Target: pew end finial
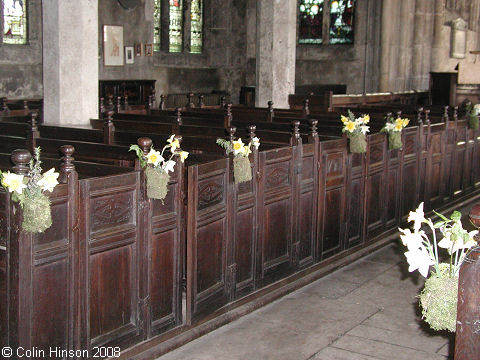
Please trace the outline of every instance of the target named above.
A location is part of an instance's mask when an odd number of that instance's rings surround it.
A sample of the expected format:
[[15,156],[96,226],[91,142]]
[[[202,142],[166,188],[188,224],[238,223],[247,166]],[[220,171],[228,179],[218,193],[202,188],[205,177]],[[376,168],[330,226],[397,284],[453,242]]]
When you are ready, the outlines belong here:
[[74,146],[70,145],[64,145],[60,147],[60,152],[64,155],[61,157],[62,163],[60,169],[59,182],[62,183],[67,183],[69,174],[75,172],[75,167],[73,162],[74,160],[73,156],[72,156],[75,150]]
[[153,143],[151,139],[147,137],[142,137],[137,140],[138,147],[139,146],[142,150],[145,157],[149,152],[151,148]]
[[16,149],[12,151],[11,156],[11,160],[14,164],[15,165],[11,168],[16,174],[21,175],[27,175],[29,171],[29,167],[28,165],[32,157],[31,153],[28,150],[24,149]]

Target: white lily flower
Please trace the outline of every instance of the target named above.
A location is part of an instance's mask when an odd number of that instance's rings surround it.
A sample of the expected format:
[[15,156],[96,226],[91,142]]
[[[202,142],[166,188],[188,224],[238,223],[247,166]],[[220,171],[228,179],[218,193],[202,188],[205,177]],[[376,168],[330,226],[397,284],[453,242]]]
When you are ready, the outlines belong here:
[[251,141],[252,141],[252,145],[255,146],[256,149],[258,149],[260,145],[260,139],[258,137],[254,137]]
[[171,149],[170,149],[172,153],[174,153],[176,149],[180,147],[180,145],[178,139],[175,139],[175,134],[173,134],[173,136],[172,134],[168,140],[167,138],[167,142],[171,145]]
[[361,128],[360,129],[362,133],[363,134],[365,135],[369,130],[369,126],[363,125],[359,127]]
[[410,211],[407,221],[408,220],[409,222],[414,221],[414,232],[418,232],[421,226],[422,222],[426,222],[423,209],[424,203],[422,202],[415,211]]
[[412,233],[410,229],[403,229],[399,228],[399,231],[403,233],[400,237],[402,241],[403,245],[407,246],[408,250],[417,249],[423,246],[423,235],[424,237],[425,233],[423,230],[418,232],[414,232]]
[[405,252],[405,255],[409,264],[409,272],[412,272],[418,269],[418,270],[422,276],[427,277],[429,268],[430,266],[435,264],[435,262],[430,256],[427,250],[423,246],[422,248],[409,250],[410,251]]
[[174,171],[174,167],[176,163],[176,162],[172,160],[168,160],[162,167],[167,173],[168,175],[168,172],[172,172]]
[[48,191],[52,192],[55,187],[58,183],[59,172],[55,172],[55,168],[51,168],[51,169],[44,173],[42,177],[38,182],[38,184],[42,189],[44,191]]
[[9,192],[14,192],[14,191],[21,195],[23,191],[27,186],[23,183],[24,177],[23,175],[19,175],[14,173],[10,173],[10,171],[7,171],[7,173],[3,173],[2,176],[2,180],[1,182],[3,186],[7,188]]

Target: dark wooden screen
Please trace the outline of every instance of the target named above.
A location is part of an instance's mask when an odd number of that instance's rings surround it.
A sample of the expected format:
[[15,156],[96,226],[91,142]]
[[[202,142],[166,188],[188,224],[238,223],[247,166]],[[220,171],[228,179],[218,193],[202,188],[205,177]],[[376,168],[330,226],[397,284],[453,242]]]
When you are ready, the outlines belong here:
[[210,163],[192,166],[188,168],[188,181],[189,187],[187,217],[187,321],[191,321],[197,317],[203,312],[210,311],[228,302],[230,298],[231,284],[232,279],[227,278],[227,258],[231,245],[231,228],[228,222],[228,213],[232,211],[231,206],[230,172],[229,159],[221,159]]
[[141,314],[138,308],[139,298],[139,263],[145,261],[146,254],[139,250],[143,248],[140,235],[140,210],[139,203],[140,199],[139,172],[121,175],[80,180],[80,210],[82,215],[80,232],[82,241],[80,245],[80,257],[82,272],[80,287],[82,302],[82,334],[81,338],[83,349],[90,349],[94,346],[100,346],[135,342],[144,337]]

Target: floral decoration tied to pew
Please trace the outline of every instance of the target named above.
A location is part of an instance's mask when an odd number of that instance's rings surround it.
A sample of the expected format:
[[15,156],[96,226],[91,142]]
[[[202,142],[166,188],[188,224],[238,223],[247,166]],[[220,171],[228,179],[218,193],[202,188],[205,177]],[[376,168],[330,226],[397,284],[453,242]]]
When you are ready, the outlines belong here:
[[22,229],[27,232],[35,233],[39,233],[43,232],[51,226],[52,222],[50,202],[49,198],[43,193],[46,191],[52,192],[58,183],[59,173],[53,168],[41,175],[40,147],[34,148],[34,156],[30,161],[29,166],[29,170],[26,176],[13,173],[0,171],[1,181],[1,185],[12,194],[11,197],[14,202],[19,202],[23,210],[23,218]]
[[469,102],[465,105],[466,115],[466,116],[469,122],[469,127],[474,130],[478,130],[479,128],[479,113],[480,109],[479,104],[474,105],[470,102]]
[[349,148],[351,153],[365,153],[367,148],[366,135],[369,131],[369,126],[365,125],[370,122],[370,116],[365,114],[361,117],[355,118],[354,114],[348,109],[348,117],[341,114],[341,120],[343,124],[342,133],[347,133],[347,137],[349,138]]
[[392,116],[388,116],[386,119],[386,123],[380,132],[388,133],[388,146],[390,150],[398,149],[402,148],[402,132],[403,128],[409,124],[409,119],[405,118],[403,119],[399,117],[395,118]]
[[[150,198],[162,200],[166,197],[168,190],[169,172],[173,172],[176,163],[173,159],[174,156],[179,156],[182,164],[188,156],[189,153],[180,149],[179,140],[175,138],[173,133],[167,141],[167,145],[165,145],[161,151],[156,151],[152,145],[149,152],[146,156],[138,145],[131,145],[129,151],[135,151],[141,166],[145,171],[147,182],[147,196]],[[163,155],[168,148],[171,151],[167,161]]]
[[[447,330],[454,333],[456,329],[458,289],[458,276],[461,264],[464,260],[467,250],[476,245],[474,238],[478,231],[467,232],[463,227],[461,221],[461,213],[457,211],[453,212],[449,219],[441,214],[434,212],[441,219],[435,223],[429,218],[425,218],[423,210],[423,202],[417,209],[409,213],[408,221],[414,223],[413,230],[408,229],[399,229],[402,233],[401,238],[402,242],[407,248],[405,255],[409,264],[409,272],[418,270],[422,276],[426,277],[425,285],[419,296],[423,319],[435,330]],[[439,253],[439,248],[446,249],[449,255],[446,260],[442,262],[442,257]],[[432,240],[421,227],[426,224]],[[437,240],[437,232],[442,236],[441,241]]]
[[246,146],[239,137],[236,141],[229,141],[224,139],[218,138],[216,141],[217,144],[223,148],[224,148],[227,154],[233,153],[234,157],[233,159],[234,171],[234,180],[236,184],[252,180],[252,174],[249,157],[253,145],[257,150],[260,145],[259,137],[254,137]]

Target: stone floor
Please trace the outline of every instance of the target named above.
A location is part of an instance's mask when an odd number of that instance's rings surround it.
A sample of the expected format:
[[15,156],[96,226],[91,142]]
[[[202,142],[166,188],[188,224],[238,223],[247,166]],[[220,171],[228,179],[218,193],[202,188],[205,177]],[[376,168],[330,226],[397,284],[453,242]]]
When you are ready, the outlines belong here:
[[394,359],[420,360],[453,358],[453,334],[431,332],[421,318],[416,297],[424,282],[417,272],[411,274],[402,251],[402,246],[393,242],[378,251],[298,290],[266,306],[159,358],[161,360],[228,360],[232,359],[245,360],[269,359],[276,360],[303,360],[310,359],[339,360]]

